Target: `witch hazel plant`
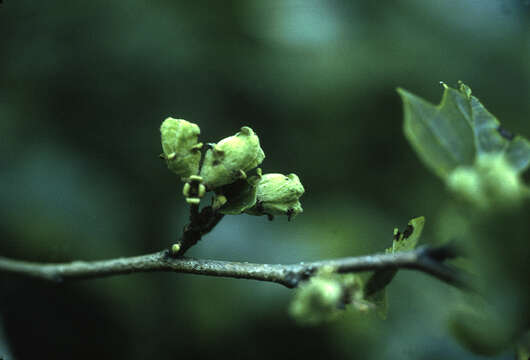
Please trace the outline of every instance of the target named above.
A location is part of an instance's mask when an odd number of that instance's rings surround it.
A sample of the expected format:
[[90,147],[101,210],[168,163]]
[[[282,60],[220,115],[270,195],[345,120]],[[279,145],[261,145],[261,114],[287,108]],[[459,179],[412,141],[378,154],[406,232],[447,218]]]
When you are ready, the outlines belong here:
[[[227,215],[247,214],[257,216],[265,215],[271,220],[278,215],[285,215],[289,221],[303,211],[300,199],[305,190],[297,174],[263,173],[260,167],[265,158],[258,135],[249,126],[243,126],[240,131],[215,143],[203,143],[199,141],[200,129],[198,125],[182,119],[166,118],[161,125],[162,157],[171,172],[181,181],[183,198],[189,205],[189,220],[173,245],[158,252],[131,257],[92,261],[75,261],[68,263],[37,263],[0,257],[0,272],[25,275],[49,281],[59,281],[158,271],[255,280],[276,283],[297,291],[288,312],[301,324],[315,324],[337,318],[345,309],[366,314],[374,310],[382,318],[386,317],[388,307],[386,288],[400,269],[418,270],[465,291],[472,288],[467,273],[445,263],[461,255],[458,248],[450,244],[417,246],[426,219],[422,217],[413,218],[402,232],[395,229],[393,235],[388,237],[393,245],[383,253],[288,264],[264,264],[236,261],[191,258],[183,255],[207,234]],[[470,94],[470,90],[462,86],[459,92],[448,87],[445,94],[453,96],[443,106],[435,107],[401,89],[405,104],[405,133],[424,161],[449,183],[449,188],[478,204],[494,204],[493,208],[500,208],[498,199],[510,204],[523,193],[519,174],[530,165],[530,148],[526,140],[516,137],[507,142],[499,130],[498,123],[490,118]],[[467,323],[455,324],[455,329],[467,336]],[[516,251],[524,259],[525,251]],[[503,270],[512,268],[501,264]]]

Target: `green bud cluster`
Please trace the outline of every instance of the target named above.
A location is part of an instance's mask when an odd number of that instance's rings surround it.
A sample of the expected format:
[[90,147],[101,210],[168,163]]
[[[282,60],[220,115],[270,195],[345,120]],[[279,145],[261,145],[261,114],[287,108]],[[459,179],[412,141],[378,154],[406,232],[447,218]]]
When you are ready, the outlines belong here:
[[348,306],[352,307],[359,311],[366,311],[371,309],[372,305],[363,299],[363,285],[360,277],[355,274],[337,274],[333,268],[323,268],[314,276],[300,285],[290,306],[289,313],[299,322],[305,324],[316,324],[334,319],[338,314]]
[[212,207],[219,212],[226,214],[235,214],[266,215],[270,218],[276,215],[287,215],[289,219],[303,212],[299,199],[304,194],[304,188],[297,175],[268,174],[262,175],[261,169],[257,168],[265,158],[265,154],[260,145],[259,137],[250,127],[244,126],[234,135],[223,139],[216,143],[210,143],[201,167],[202,143],[198,142],[200,130],[197,125],[181,119],[166,118],[161,127],[161,135],[163,154],[160,156],[166,160],[168,168],[184,181],[183,195],[188,203],[198,205],[205,192],[214,191]]
[[517,205],[528,195],[528,190],[521,181],[519,173],[514,169],[510,165],[502,154],[488,154],[479,156],[473,167],[458,167],[450,174],[447,180],[447,184],[450,189],[462,198],[472,203],[476,206],[483,209],[491,209],[499,206],[503,207]]

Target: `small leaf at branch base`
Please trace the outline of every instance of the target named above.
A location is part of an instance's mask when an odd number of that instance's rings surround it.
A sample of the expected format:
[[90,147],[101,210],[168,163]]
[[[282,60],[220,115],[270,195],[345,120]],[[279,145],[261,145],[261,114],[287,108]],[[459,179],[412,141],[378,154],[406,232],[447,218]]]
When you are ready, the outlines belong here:
[[[366,300],[372,302],[376,307],[377,314],[383,319],[386,319],[388,310],[388,303],[386,291],[386,287],[393,279],[397,272],[395,269],[387,269],[374,272],[365,284],[364,291],[366,295]],[[412,251],[418,242],[422,232],[425,221],[425,217],[418,217],[409,221],[408,225],[403,232],[399,232],[396,228],[394,231],[394,238],[392,242],[392,247],[386,249],[386,253],[393,253],[401,251]]]
[[423,216],[415,218],[409,221],[408,225],[402,233],[394,233],[394,237],[391,248],[386,249],[386,253],[394,253],[400,251],[409,251],[414,250],[421,236],[425,222],[425,218]]

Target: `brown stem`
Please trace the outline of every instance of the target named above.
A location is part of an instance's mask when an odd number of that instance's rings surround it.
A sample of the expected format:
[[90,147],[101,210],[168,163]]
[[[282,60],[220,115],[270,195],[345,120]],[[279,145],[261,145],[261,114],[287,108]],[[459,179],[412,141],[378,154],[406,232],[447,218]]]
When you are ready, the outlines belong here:
[[467,286],[462,274],[453,269],[446,266],[443,261],[448,258],[433,257],[429,254],[438,248],[421,247],[413,251],[390,254],[381,254],[293,264],[261,264],[242,262],[222,261],[181,257],[170,257],[170,252],[166,250],[152,254],[99,261],[75,261],[70,263],[54,264],[38,263],[16,260],[0,257],[0,272],[23,275],[46,280],[61,281],[72,279],[83,279],[104,277],[139,272],[170,272],[195,274],[222,277],[250,279],[278,283],[291,288],[296,287],[300,282],[313,276],[320,268],[329,266],[333,267],[340,273],[349,273],[389,269],[409,269],[421,271],[451,285],[462,288]]

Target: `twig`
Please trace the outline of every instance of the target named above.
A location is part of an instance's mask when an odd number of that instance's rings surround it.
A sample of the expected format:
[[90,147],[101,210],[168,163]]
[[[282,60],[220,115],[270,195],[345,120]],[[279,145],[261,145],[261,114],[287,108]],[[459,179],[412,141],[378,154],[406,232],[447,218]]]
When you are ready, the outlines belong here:
[[171,256],[175,257],[184,255],[187,250],[198,243],[197,242],[201,240],[203,236],[211,231],[222,219],[224,215],[216,211],[210,206],[205,206],[199,213],[199,206],[196,204],[190,204],[190,223],[184,227],[182,237],[178,239],[175,245],[173,245],[172,249],[178,249],[175,251],[170,251]]
[[95,278],[138,272],[171,272],[196,274],[221,277],[249,279],[278,283],[290,288],[296,287],[300,282],[313,276],[320,268],[331,266],[341,273],[349,273],[388,269],[411,269],[421,271],[451,285],[459,287],[466,287],[466,283],[460,273],[453,269],[446,266],[443,261],[456,255],[446,252],[446,257],[439,256],[444,248],[422,247],[410,252],[403,252],[392,254],[380,254],[284,265],[280,264],[261,264],[241,262],[222,261],[181,257],[171,257],[168,250],[140,256],[99,261],[75,261],[70,263],[56,264],[36,263],[16,260],[0,257],[0,272],[24,275],[45,280],[58,281]]

